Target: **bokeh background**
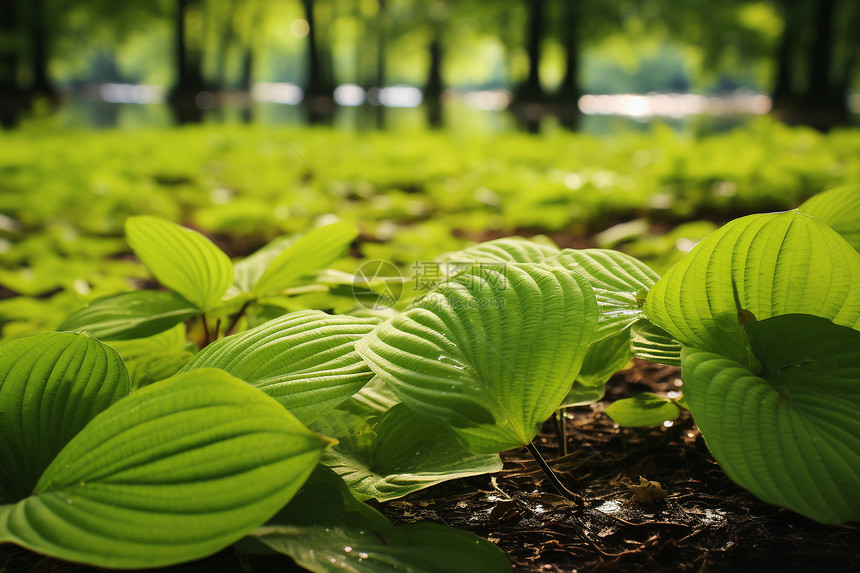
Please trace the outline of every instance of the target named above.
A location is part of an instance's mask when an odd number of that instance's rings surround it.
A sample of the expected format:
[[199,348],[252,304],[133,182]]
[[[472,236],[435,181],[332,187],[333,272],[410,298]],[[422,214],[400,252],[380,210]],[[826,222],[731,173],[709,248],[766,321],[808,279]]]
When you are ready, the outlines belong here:
[[851,123],[860,103],[853,95],[860,42],[860,6],[849,0],[580,0],[206,0],[3,0],[0,4],[0,107],[5,127],[58,108],[64,126],[148,126],[201,121],[266,121],[295,124],[332,123],[340,127],[457,126],[493,131],[523,128],[535,131],[549,121],[602,133],[615,127],[605,116],[643,120],[659,116],[671,122],[702,116],[721,117],[712,127],[731,126],[729,119],[772,112],[785,121],[827,128]]
[[860,133],[857,129],[860,3],[850,0],[430,0],[0,0],[0,338],[9,339],[58,327],[66,316],[96,297],[156,284],[125,243],[122,226],[129,215],[151,214],[202,231],[236,260],[280,237],[298,235],[337,220],[354,225],[360,234],[348,257],[335,264],[336,278],[317,277],[316,291],[287,298],[285,310],[314,308],[347,313],[355,303],[345,285],[365,261],[386,261],[407,278],[418,264],[479,241],[520,234],[567,247],[617,247],[662,272],[720,224],[747,213],[791,209],[819,191],[860,181]]

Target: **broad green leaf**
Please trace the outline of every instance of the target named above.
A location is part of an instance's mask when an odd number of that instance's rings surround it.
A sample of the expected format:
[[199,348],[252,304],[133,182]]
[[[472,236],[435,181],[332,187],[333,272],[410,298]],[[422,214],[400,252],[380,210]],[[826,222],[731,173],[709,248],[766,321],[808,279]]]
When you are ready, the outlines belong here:
[[54,557],[103,567],[118,568],[156,567],[200,558],[226,547],[266,521],[292,497],[312,471],[328,441],[306,429],[273,399],[223,372],[209,368],[180,375],[139,390],[103,412],[69,442],[43,474],[32,495],[14,505],[0,506],[0,542],[11,542]]
[[[314,230],[303,236],[274,257],[253,285],[252,290],[258,296],[278,293],[295,284],[302,278],[324,268],[344,255],[352,242],[357,236],[357,230],[351,225],[344,223],[334,223]],[[250,278],[243,279],[247,284],[256,272],[252,270]]]
[[106,341],[142,338],[154,335],[169,329],[190,317],[200,313],[200,310],[177,293],[166,291],[140,290],[110,295],[94,300],[85,307],[69,316],[57,329],[64,331],[86,331],[93,336]]
[[270,523],[254,531],[255,538],[275,550],[290,556],[302,567],[317,573],[388,573],[394,571],[414,573],[510,573],[511,566],[503,552],[491,542],[459,530],[433,523],[422,523],[394,526],[379,512],[352,497],[341,479],[325,468],[319,468],[291,502]]
[[356,414],[365,417],[369,415],[378,416],[385,412],[399,402],[395,395],[378,376],[374,376],[369,383],[362,388],[354,395],[337,406],[337,409]]
[[676,264],[652,288],[647,296],[645,312],[649,319],[683,344],[716,353],[747,365],[749,357],[742,323],[790,313],[804,313],[823,317],[845,326],[860,327],[860,255],[838,234],[818,219],[792,211],[774,214],[752,215],[734,220],[703,240],[683,259]]
[[356,344],[357,351],[394,392],[398,398],[418,414],[453,426],[468,449],[476,453],[495,453],[526,444],[538,433],[540,425],[561,403],[576,378],[597,322],[597,304],[591,289],[581,275],[539,265],[486,263],[477,265],[436,288],[407,311],[388,320]]
[[440,261],[455,263],[495,262],[502,263],[541,263],[544,258],[560,253],[556,246],[539,243],[520,237],[507,237],[481,243],[456,252],[446,254],[440,257]]
[[738,362],[712,353],[690,348],[684,349],[682,371],[685,393],[690,409],[714,456],[729,477],[765,501],[783,506],[821,522],[833,523],[860,520],[860,332],[814,316],[794,314],[776,317],[747,325],[752,350],[761,363],[762,371],[754,372]]
[[594,403],[602,399],[605,393],[605,384],[593,385],[584,385],[576,381],[569,390],[560,407],[569,407],[587,405]]
[[200,233],[161,219],[149,216],[134,216],[127,219],[125,225],[127,242],[138,258],[145,264],[160,283],[178,293],[203,311],[207,311],[217,304],[232,282],[232,265],[227,255]]
[[86,334],[64,333],[47,333],[20,339],[0,346],[0,470],[0,503],[9,503],[30,495],[40,476],[61,449],[99,413],[129,392],[129,379],[125,366],[116,351]]
[[380,501],[390,500],[447,480],[500,471],[503,467],[497,454],[472,454],[463,449],[454,432],[445,425],[416,415],[403,404],[396,404],[378,417],[375,410],[369,408],[364,416],[338,410],[316,422],[312,429],[337,439],[339,443],[324,454],[322,462],[341,476],[359,499],[375,498]]
[[211,344],[185,366],[184,371],[208,367],[219,368],[257,387],[280,402],[304,423],[310,423],[341,402],[354,394],[374,376],[355,351],[355,343],[379,323],[378,319],[326,314],[320,311],[302,311],[285,315],[246,332],[231,336]]
[[241,292],[250,292],[255,284],[263,274],[271,262],[282,252],[301,237],[295,236],[283,236],[273,240],[260,249],[243,259],[235,263],[233,267],[234,277],[234,283]]
[[821,220],[836,231],[860,253],[860,185],[855,184],[825,191],[810,198],[797,209],[801,212],[813,216]]
[[622,426],[637,427],[646,427],[659,426],[665,422],[676,419],[680,413],[679,407],[670,399],[658,396],[652,393],[642,393],[633,397],[621,399],[612,403],[605,411],[613,421]]
[[659,363],[677,366],[681,366],[681,355],[682,345],[667,332],[646,319],[642,318],[634,323],[631,327],[630,336],[630,346],[633,357]]
[[625,367],[632,358],[630,347],[630,336],[629,329],[624,329],[608,337],[592,342],[587,351],[579,374],[576,379],[578,383],[585,386],[597,386],[605,384],[615,372]]
[[594,290],[600,312],[600,321],[594,338],[599,339],[616,334],[643,316],[641,306],[649,290],[660,277],[644,264],[626,254],[614,250],[596,249],[581,250],[565,249],[558,254],[545,259],[542,263],[577,272],[585,277]]
[[108,344],[118,351],[128,369],[133,388],[139,388],[156,381],[162,380],[177,373],[194,355],[197,350],[196,346],[188,341],[186,337],[186,330],[184,324],[178,324],[172,328],[153,336],[128,340],[112,341]]

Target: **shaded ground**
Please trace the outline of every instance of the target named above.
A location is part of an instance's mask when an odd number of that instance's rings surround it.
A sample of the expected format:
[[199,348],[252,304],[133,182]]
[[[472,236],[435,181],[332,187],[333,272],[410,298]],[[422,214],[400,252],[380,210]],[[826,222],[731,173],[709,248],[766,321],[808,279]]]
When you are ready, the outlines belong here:
[[[632,369],[618,373],[608,387],[607,400],[589,407],[570,408],[567,423],[570,453],[550,464],[560,473],[567,486],[584,497],[582,507],[552,493],[552,488],[525,449],[504,453],[505,469],[496,476],[452,481],[383,505],[381,509],[392,521],[434,520],[488,537],[507,553],[517,571],[567,572],[574,571],[820,571],[860,571],[860,526],[825,526],[761,501],[731,482],[713,460],[687,411],[672,426],[650,429],[619,428],[602,412],[611,400],[644,391],[666,392],[677,389],[679,369],[638,361]],[[558,448],[552,424],[546,424],[539,441],[545,457],[555,457]],[[640,477],[659,483],[640,487]]]
[[[567,423],[569,454],[557,459],[557,443],[552,424],[546,424],[539,446],[570,488],[584,497],[581,507],[555,494],[525,449],[504,453],[505,468],[500,474],[451,481],[378,506],[393,522],[436,521],[488,537],[507,553],[517,571],[536,572],[787,571],[860,572],[860,526],[825,526],[760,501],[728,480],[713,460],[687,412],[669,427],[649,429],[618,428],[602,411],[612,400],[644,391],[668,392],[679,387],[678,369],[639,361],[632,368],[618,373],[608,387],[607,400],[592,406],[570,409]],[[248,556],[229,549],[205,560],[161,570],[175,573],[301,571],[285,557]],[[8,545],[0,547],[0,573],[82,573],[102,570],[51,560]],[[641,488],[640,477],[659,483]]]

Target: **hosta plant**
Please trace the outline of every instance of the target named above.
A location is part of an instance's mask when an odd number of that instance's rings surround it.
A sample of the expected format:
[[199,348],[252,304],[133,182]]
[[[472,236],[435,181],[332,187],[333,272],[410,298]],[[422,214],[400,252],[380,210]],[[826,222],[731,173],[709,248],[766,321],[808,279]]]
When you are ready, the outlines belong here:
[[823,522],[860,520],[860,255],[827,221],[849,236],[854,228],[828,201],[850,204],[857,192],[849,189],[809,203],[807,210],[742,217],[710,234],[661,277],[632,257],[610,250],[560,250],[543,242],[503,238],[439,257],[441,262],[456,262],[458,270],[415,298],[402,312],[335,314],[314,310],[283,312],[292,288],[339,256],[356,234],[345,224],[323,227],[299,239],[282,239],[235,265],[203,236],[155,218],[132,218],[127,225],[129,244],[167,290],[131,292],[101,299],[68,318],[62,332],[23,338],[0,348],[0,539],[60,558],[107,567],[151,567],[198,558],[238,541],[248,551],[281,551],[312,571],[469,570],[504,571],[509,565],[495,545],[435,524],[396,528],[359,499],[389,500],[447,479],[500,470],[499,452],[526,445],[561,493],[575,499],[531,444],[543,423],[560,407],[599,400],[608,377],[634,357],[681,365],[684,397],[643,395],[616,402],[606,412],[628,425],[656,425],[689,408],[715,457],[731,478],[763,499]]

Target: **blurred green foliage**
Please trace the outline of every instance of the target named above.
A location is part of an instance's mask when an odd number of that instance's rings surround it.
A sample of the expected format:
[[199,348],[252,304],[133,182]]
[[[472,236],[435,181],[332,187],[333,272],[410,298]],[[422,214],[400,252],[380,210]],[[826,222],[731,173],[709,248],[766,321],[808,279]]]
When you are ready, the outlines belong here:
[[[719,223],[743,214],[792,208],[818,191],[860,179],[860,132],[847,130],[824,134],[763,120],[730,132],[698,137],[657,126],[649,133],[634,133],[608,138],[559,131],[542,137],[516,133],[482,136],[443,132],[353,133],[321,128],[279,128],[277,133],[265,126],[206,126],[133,132],[51,132],[34,129],[8,133],[0,143],[0,319],[4,339],[56,328],[67,315],[95,297],[147,285],[148,273],[132,256],[122,237],[122,224],[129,215],[152,214],[201,230],[234,257],[247,255],[278,236],[295,234],[340,219],[361,229],[354,256],[335,265],[338,270],[353,272],[365,258],[387,260],[407,271],[417,261],[431,261],[440,252],[462,249],[470,242],[504,235],[548,233],[562,248],[618,224],[638,220],[632,231],[599,234],[598,244],[628,251],[661,272]],[[678,223],[700,219],[705,221],[678,227]]]

